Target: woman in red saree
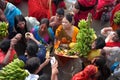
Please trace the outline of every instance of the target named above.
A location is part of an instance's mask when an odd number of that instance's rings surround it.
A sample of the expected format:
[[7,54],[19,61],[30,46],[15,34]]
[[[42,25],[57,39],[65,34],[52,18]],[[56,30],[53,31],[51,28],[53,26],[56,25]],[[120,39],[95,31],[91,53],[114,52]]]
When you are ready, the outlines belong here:
[[96,12],[94,18],[94,19],[99,20],[100,20],[103,13],[104,12],[108,10],[110,8],[112,8],[115,2],[115,0],[98,0],[98,3],[96,7]]
[[97,0],[88,0],[90,1],[86,0],[77,0],[77,2],[76,2],[74,7],[73,10],[74,14],[75,26],[79,26],[78,25],[79,20],[83,19],[87,19],[88,13],[92,13],[93,16],[95,12],[94,11],[94,7],[96,6],[97,2]]
[[112,11],[111,17],[110,20],[110,24],[114,31],[115,30],[120,29],[120,25],[118,25],[114,23],[115,13],[119,11],[120,11],[120,3],[117,5],[116,5]]
[[55,0],[29,0],[28,3],[28,10],[29,14],[27,15],[34,17],[36,17],[39,21],[43,18],[48,18],[49,19],[53,14],[54,16],[58,7],[63,7],[64,8],[65,7],[65,3],[63,1],[59,2],[59,6],[56,6],[55,2],[53,1]]
[[51,5],[51,0],[29,0],[28,3],[28,8],[29,16],[36,17],[39,21],[43,18],[50,18],[50,10],[51,12],[50,8],[52,8],[48,6]]

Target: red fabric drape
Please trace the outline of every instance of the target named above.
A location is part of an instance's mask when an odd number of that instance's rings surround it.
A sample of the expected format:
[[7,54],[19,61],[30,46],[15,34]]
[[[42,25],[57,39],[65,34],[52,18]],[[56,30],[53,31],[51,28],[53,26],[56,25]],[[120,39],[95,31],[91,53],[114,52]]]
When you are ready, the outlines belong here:
[[110,24],[114,31],[115,30],[117,29],[120,28],[118,25],[114,24],[113,20],[114,18],[115,13],[120,10],[120,3],[117,5],[116,5],[112,11],[112,14],[110,20]]
[[106,45],[106,47],[120,47],[120,42],[107,42]]
[[39,20],[41,20],[43,18],[50,18],[50,14],[49,5],[50,0],[29,0],[28,3],[28,10],[29,14],[27,15],[34,17],[35,17]]
[[91,76],[95,75],[97,72],[98,71],[96,66],[92,65],[87,65],[89,66],[85,67],[86,68],[82,71],[78,73],[73,76],[72,80],[95,80],[97,79],[92,79]]

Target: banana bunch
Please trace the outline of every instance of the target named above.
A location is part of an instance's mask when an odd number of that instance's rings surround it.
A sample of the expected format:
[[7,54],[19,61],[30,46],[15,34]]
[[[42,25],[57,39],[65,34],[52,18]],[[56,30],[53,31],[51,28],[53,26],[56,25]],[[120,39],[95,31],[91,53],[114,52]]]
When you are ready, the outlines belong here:
[[0,22],[0,39],[2,39],[8,35],[8,23],[4,22]]
[[91,45],[92,43],[95,39],[95,31],[94,31],[92,27],[91,29],[91,14],[88,14],[88,19],[86,20],[83,19],[79,21],[81,22],[78,23],[78,26],[80,29],[78,33],[76,39],[77,37],[77,43],[72,50],[72,51],[77,53],[79,55],[77,56],[83,57],[87,57],[87,55],[90,51],[91,49]]
[[115,13],[114,18],[113,20],[115,24],[119,25],[120,23],[120,11],[119,11]]
[[18,59],[19,58],[15,59],[13,59],[15,60],[4,67],[3,67],[1,71],[0,69],[0,80],[26,80],[24,79],[28,76],[28,72],[27,71],[23,69],[25,65],[23,61]]

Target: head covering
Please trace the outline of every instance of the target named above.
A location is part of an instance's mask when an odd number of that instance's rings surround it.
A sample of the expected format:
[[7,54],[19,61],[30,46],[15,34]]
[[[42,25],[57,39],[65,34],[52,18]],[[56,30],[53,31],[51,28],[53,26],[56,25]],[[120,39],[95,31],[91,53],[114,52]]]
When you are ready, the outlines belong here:
[[78,4],[79,2],[82,6],[86,7],[90,7],[96,5],[97,1],[98,0],[78,0]]
[[78,73],[73,76],[72,80],[89,80],[91,76],[95,75],[98,71],[98,68],[96,66],[92,65],[87,65],[89,66],[85,67],[86,68],[82,71]]

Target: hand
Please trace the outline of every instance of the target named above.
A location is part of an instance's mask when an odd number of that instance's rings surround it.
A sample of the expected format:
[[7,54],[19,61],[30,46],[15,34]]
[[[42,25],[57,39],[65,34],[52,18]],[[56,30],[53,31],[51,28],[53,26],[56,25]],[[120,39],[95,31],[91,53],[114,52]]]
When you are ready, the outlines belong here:
[[56,24],[56,22],[52,22],[51,21],[50,26],[54,27]]
[[17,44],[17,39],[13,38],[12,37],[10,44],[10,48],[14,48],[15,44]]
[[25,34],[26,39],[33,39],[31,40],[35,39],[32,33],[28,32]]
[[54,64],[51,66],[52,70],[52,74],[58,74],[59,72],[57,66],[58,68],[58,61],[56,60]]
[[16,34],[14,38],[17,39],[18,42],[22,37],[22,34],[18,33],[19,34]]

